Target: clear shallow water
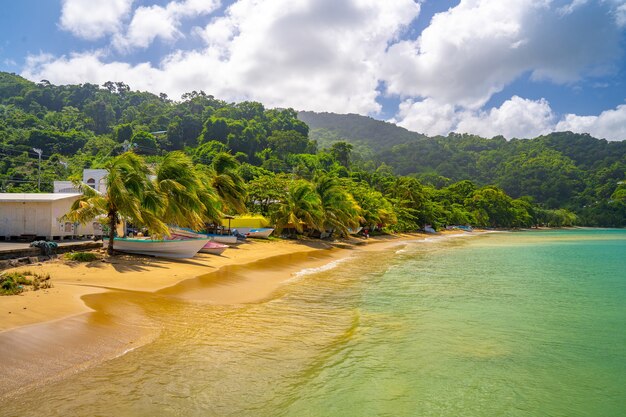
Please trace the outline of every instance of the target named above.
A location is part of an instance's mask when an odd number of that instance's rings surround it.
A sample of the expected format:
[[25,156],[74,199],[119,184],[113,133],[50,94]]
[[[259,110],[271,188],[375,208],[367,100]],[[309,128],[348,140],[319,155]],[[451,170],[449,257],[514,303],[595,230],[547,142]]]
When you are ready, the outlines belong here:
[[281,288],[269,302],[236,306],[214,306],[177,299],[133,296],[135,302],[161,331],[156,341],[89,370],[30,392],[9,403],[0,404],[0,415],[235,416],[618,416],[626,415],[626,231],[602,230],[513,233],[413,243],[386,251],[360,253],[328,270],[299,275]]

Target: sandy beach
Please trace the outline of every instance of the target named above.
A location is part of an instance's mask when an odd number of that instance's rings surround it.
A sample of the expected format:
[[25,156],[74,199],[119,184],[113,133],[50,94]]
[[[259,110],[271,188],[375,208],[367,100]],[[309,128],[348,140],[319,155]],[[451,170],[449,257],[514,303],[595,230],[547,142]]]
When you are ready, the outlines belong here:
[[334,243],[316,240],[293,241],[283,240],[252,240],[227,250],[220,256],[200,254],[192,259],[177,261],[146,257],[120,255],[110,258],[101,253],[103,260],[86,263],[70,262],[60,259],[14,269],[50,274],[53,288],[37,291],[27,291],[20,295],[0,297],[0,351],[6,365],[0,373],[0,396],[15,395],[23,390],[81,370],[147,343],[158,335],[159,329],[151,325],[149,314],[136,306],[150,304],[157,305],[165,299],[214,304],[237,304],[258,302],[266,299],[295,273],[307,268],[314,268],[350,255],[352,251],[367,251],[382,250],[388,245],[398,245],[403,241],[423,238],[425,235],[390,235],[368,239],[353,239]]

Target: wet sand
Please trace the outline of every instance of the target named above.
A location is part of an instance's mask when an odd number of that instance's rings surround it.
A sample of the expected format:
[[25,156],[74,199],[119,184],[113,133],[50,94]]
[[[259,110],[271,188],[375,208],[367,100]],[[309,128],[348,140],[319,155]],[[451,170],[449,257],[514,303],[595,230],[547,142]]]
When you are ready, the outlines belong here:
[[251,241],[229,249],[221,256],[201,254],[189,260],[174,261],[154,258],[123,255],[89,263],[78,263],[59,260],[14,269],[42,273],[49,273],[54,287],[46,290],[25,292],[21,295],[0,297],[0,350],[4,365],[0,371],[0,397],[16,396],[20,392],[55,380],[115,357],[149,342],[158,336],[160,329],[150,318],[150,309],[166,303],[179,302],[197,302],[211,304],[235,304],[259,302],[269,298],[276,289],[303,269],[318,267],[348,256],[353,250],[366,251],[382,250],[389,245],[397,245],[406,240],[420,239],[425,235],[397,235],[332,243],[321,241]]

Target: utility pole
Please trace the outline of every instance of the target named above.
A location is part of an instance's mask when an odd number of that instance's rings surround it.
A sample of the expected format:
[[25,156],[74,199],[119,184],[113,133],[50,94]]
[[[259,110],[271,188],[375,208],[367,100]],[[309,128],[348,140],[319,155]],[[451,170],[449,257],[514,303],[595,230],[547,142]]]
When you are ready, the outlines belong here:
[[33,148],[33,151],[37,153],[38,155],[38,191],[40,191],[41,173],[41,162],[42,150],[38,148]]

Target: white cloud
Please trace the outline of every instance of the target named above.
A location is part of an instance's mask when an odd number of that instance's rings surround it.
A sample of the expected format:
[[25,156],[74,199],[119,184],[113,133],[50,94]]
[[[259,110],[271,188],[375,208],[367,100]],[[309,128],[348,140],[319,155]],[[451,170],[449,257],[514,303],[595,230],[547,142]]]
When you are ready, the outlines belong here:
[[[162,5],[144,4],[131,11],[133,0],[64,0],[60,26],[82,38],[97,39],[109,34],[113,49],[72,53],[58,57],[42,54],[29,57],[22,75],[34,80],[47,79],[55,83],[123,81],[135,89],[166,93],[171,97],[179,97],[182,93],[200,89],[228,101],[257,100],[271,107],[292,107],[309,110],[376,114],[382,108],[378,102],[381,83],[386,89],[385,94],[403,99],[395,119],[405,127],[432,135],[466,131],[486,136],[533,137],[557,128],[573,130],[590,129],[610,139],[623,134],[622,107],[594,116],[569,115],[559,123],[546,100],[530,100],[514,96],[497,108],[483,108],[490,98],[525,73],[532,79],[571,85],[584,78],[610,72],[612,63],[623,53],[620,44],[626,22],[625,0],[461,0],[457,6],[434,16],[428,27],[415,39],[407,39],[411,32],[406,29],[419,16],[421,0],[235,0],[220,17],[213,14],[220,8],[220,0],[172,0]],[[197,50],[173,50],[156,64],[115,62],[112,53],[147,48],[157,39],[172,44],[191,33],[204,43]],[[205,27],[188,28],[186,20],[204,17]]]
[[[239,0],[229,7],[224,16],[215,18],[200,33],[207,44],[205,49],[196,51],[177,51],[164,58],[156,68],[145,64],[135,66],[117,62],[107,63],[102,52],[76,54],[57,58],[31,59],[23,72],[30,79],[46,78],[52,82],[101,82],[105,80],[124,80],[133,88],[167,92],[172,98],[189,91],[202,89],[226,100],[254,99],[270,106],[284,106],[323,111],[374,113],[380,110],[377,98],[379,64],[389,43],[419,14],[420,6],[412,0],[397,0],[393,2],[381,2],[377,0],[273,0],[269,1]],[[129,45],[146,45],[157,35],[169,39],[177,36],[177,25],[166,25],[162,33],[149,32],[143,24],[134,36],[132,21],[125,37]],[[174,2],[155,13],[158,18],[167,20]],[[189,10],[198,11],[199,2],[189,3]],[[180,16],[182,12],[177,8],[175,15]]]
[[439,101],[475,109],[484,105],[492,95],[523,74],[530,72],[534,79],[546,79],[560,83],[569,83],[579,80],[583,75],[607,70],[607,64],[620,52],[620,31],[610,21],[606,6],[575,1],[565,12],[556,8],[551,0],[462,0],[458,6],[434,16],[430,24],[416,40],[402,41],[390,47],[384,65],[384,76],[390,93],[408,97],[412,96],[429,97]]
[[437,102],[432,99],[426,99],[421,101],[406,100],[400,104],[398,115],[390,121],[411,130],[431,136],[440,135],[445,135],[454,130],[459,120],[459,114],[453,105]]
[[476,134],[488,138],[501,135],[507,138],[532,138],[555,131],[570,131],[578,133],[588,133],[595,137],[610,140],[626,140],[626,105],[620,105],[615,109],[603,111],[599,116],[581,116],[573,114],[567,114],[559,121],[546,99],[532,100],[514,96],[499,107],[494,107],[488,110],[469,110],[435,102],[431,99],[415,102],[408,100],[402,103],[396,119],[391,121],[410,130],[431,135],[446,135],[451,132]]
[[497,108],[492,108],[488,111],[476,110],[468,110],[447,104],[438,103],[431,99],[427,99],[420,102],[407,101],[401,104],[397,123],[405,128],[430,135],[445,135],[453,131],[461,133],[471,133],[486,137],[502,135],[508,138],[528,138],[547,133],[553,130],[555,117],[548,102],[543,99],[535,101],[514,96]]
[[620,105],[614,109],[603,111],[599,116],[580,116],[572,114],[567,114],[564,119],[556,125],[556,129],[560,131],[571,131],[579,133],[588,133],[595,137],[602,138],[609,140],[626,140],[626,105]]
[[492,108],[488,111],[470,112],[464,113],[455,130],[459,132],[470,132],[485,137],[491,137],[499,135],[509,138],[530,138],[551,132],[554,128],[555,117],[549,104],[545,99],[534,101],[514,96],[506,101],[498,108]]
[[102,84],[107,81],[123,81],[133,87],[140,85],[142,89],[157,92],[166,90],[159,90],[160,72],[146,63],[132,66],[129,64],[120,62],[105,64],[100,59],[106,54],[102,51],[96,51],[88,53],[73,54],[68,57],[63,56],[58,58],[48,54],[29,56],[26,63],[26,70],[21,74],[26,78],[33,80],[46,79],[56,84],[65,84],[88,83]]
[[615,10],[615,19],[617,24],[622,28],[626,27],[626,3],[619,5]]
[[151,6],[144,6],[137,8],[125,33],[116,33],[113,39],[113,44],[118,50],[129,51],[134,48],[146,48],[157,38],[171,42],[178,38],[184,36],[179,29],[182,19],[209,14],[220,7],[220,0],[188,0],[183,2],[170,2],[164,7],[155,5]]
[[117,32],[122,25],[123,21],[129,14],[133,0],[63,0],[60,21],[60,27],[81,38],[91,40],[95,40],[109,34]]

